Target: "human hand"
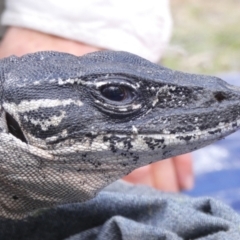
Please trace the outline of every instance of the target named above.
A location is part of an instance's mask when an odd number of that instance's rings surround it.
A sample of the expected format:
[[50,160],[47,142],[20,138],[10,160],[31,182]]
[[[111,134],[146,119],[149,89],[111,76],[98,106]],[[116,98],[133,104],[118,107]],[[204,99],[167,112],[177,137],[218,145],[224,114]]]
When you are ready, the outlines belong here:
[[101,50],[100,48],[92,46],[72,40],[66,39],[52,35],[28,29],[16,27],[9,27],[4,35],[0,45],[0,58],[7,57],[11,55],[21,56],[25,54],[40,51],[59,51],[68,53],[73,54],[79,56],[83,55],[87,53]]
[[172,158],[160,161],[154,163],[140,168],[135,170],[124,178],[126,181],[137,184],[141,184],[148,185],[160,190],[164,191],[177,192],[181,190],[188,190],[192,188],[194,183],[193,169],[191,155],[189,154],[186,154],[178,156]]
[[[27,53],[40,51],[51,50],[71,53],[78,56],[91,52],[100,50],[102,49],[82,43],[39,32],[27,29],[14,27],[10,27],[7,31],[0,45],[0,58],[6,57],[12,55],[20,56]],[[162,161],[137,169],[123,179],[136,184],[146,184],[161,190],[166,191],[176,192],[180,190],[192,188],[193,182],[193,175],[191,159],[191,155],[182,155],[171,159]]]

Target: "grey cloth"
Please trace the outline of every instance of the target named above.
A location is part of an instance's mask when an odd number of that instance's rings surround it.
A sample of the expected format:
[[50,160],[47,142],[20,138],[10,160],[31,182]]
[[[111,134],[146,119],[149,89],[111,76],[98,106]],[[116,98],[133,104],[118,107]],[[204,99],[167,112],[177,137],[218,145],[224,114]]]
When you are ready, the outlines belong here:
[[93,199],[84,203],[72,204],[61,206],[51,209],[41,210],[25,220],[18,221],[8,220],[4,219],[0,220],[0,239],[9,239],[13,240],[40,239],[66,239],[70,240],[87,239],[110,240],[133,240],[137,239],[158,240],[202,239],[211,240],[215,239],[226,240],[240,239],[240,216],[227,206],[211,198],[191,198],[183,195],[163,193],[146,186],[133,186],[122,181],[118,181],[108,187],[101,192]]

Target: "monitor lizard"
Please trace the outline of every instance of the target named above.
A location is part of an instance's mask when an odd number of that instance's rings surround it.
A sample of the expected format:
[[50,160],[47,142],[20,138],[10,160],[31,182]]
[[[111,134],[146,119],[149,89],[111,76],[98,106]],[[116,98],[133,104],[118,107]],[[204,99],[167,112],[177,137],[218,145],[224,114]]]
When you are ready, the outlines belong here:
[[24,218],[36,210],[60,204],[85,201],[94,197],[97,192],[110,183],[122,177],[140,166],[198,149],[224,137],[238,129],[240,124],[240,89],[230,85],[215,77],[178,72],[152,63],[138,56],[126,52],[100,51],[79,57],[65,53],[53,52],[39,52],[18,57],[13,56],[0,60],[0,93],[1,97],[0,140],[0,216],[15,219]]

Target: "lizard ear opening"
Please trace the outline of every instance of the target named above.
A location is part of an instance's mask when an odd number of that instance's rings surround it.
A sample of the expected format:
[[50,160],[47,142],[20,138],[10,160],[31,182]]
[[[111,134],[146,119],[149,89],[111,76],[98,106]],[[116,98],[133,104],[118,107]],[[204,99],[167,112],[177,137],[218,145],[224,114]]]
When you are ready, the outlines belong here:
[[6,120],[9,132],[17,138],[26,143],[27,143],[27,141],[18,123],[10,114],[6,112]]

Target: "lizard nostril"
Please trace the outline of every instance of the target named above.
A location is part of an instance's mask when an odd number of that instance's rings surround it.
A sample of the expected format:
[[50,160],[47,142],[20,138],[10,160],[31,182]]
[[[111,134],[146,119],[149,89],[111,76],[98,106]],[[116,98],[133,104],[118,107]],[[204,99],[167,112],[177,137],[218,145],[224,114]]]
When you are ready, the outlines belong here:
[[214,95],[215,99],[219,102],[221,102],[226,99],[226,97],[224,93],[220,92],[216,92]]
[[17,121],[8,113],[6,113],[6,119],[9,132],[17,138],[26,143],[27,143],[27,141]]

